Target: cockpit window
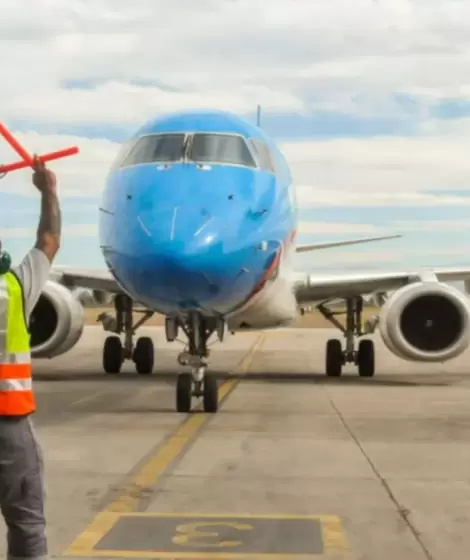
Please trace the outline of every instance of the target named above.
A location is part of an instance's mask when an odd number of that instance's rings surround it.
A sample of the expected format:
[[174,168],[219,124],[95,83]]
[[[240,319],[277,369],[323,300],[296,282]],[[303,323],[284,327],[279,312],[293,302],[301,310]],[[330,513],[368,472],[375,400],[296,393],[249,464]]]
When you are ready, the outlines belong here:
[[127,154],[132,147],[135,142],[128,140],[121,145],[115,158],[111,165],[110,172],[114,171],[120,167],[121,167],[123,161],[127,155]]
[[249,139],[254,149],[260,168],[271,172],[275,174],[275,167],[269,148],[261,141],[257,139]]
[[185,133],[161,134],[144,136],[140,138],[128,153],[120,167],[146,163],[163,162],[174,162],[182,160],[185,141]]
[[253,167],[257,166],[251,154],[243,137],[234,135],[222,134],[197,133],[193,135],[191,144],[187,155],[188,159],[198,162],[204,162],[228,164],[232,164]]

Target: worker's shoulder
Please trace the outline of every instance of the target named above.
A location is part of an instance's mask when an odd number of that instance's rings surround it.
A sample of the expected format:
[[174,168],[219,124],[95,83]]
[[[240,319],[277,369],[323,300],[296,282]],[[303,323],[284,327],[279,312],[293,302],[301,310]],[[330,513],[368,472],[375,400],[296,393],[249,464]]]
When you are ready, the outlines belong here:
[[48,258],[44,252],[37,248],[33,247],[24,257],[22,261],[17,265],[12,267],[12,272],[21,280],[22,280],[31,275],[42,274],[45,272],[49,273],[51,266]]
[[27,297],[34,294],[34,298],[38,292],[41,292],[48,279],[51,265],[49,260],[44,252],[36,248],[32,248],[24,257],[22,261],[11,269],[13,273],[18,279],[23,288]]

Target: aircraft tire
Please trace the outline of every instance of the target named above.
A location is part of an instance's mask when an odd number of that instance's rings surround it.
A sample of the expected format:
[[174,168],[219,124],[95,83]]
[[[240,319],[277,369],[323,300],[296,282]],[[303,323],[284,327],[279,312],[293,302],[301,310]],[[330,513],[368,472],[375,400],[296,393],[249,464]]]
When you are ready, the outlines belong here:
[[330,377],[337,377],[341,376],[343,363],[343,354],[342,350],[341,341],[337,339],[331,339],[327,341],[326,350],[326,362],[325,366],[326,371],[326,375]]
[[149,337],[142,337],[137,340],[136,346],[133,353],[133,360],[136,368],[137,373],[144,375],[148,375],[153,372],[154,364],[154,345],[152,339]]
[[373,341],[369,340],[363,340],[359,342],[358,353],[358,370],[359,376],[364,377],[373,377],[375,373],[375,356],[374,345]]
[[218,408],[218,388],[217,379],[212,375],[208,375],[206,374],[204,379],[203,386],[203,401],[204,411],[207,413],[213,413],[217,412]]
[[193,382],[192,375],[189,373],[182,373],[177,376],[176,399],[176,406],[177,412],[185,413],[189,413],[191,409],[192,388]]
[[123,347],[120,338],[117,336],[108,336],[105,341],[103,348],[103,360],[102,358],[104,373],[111,374],[116,374],[120,373],[123,361]]

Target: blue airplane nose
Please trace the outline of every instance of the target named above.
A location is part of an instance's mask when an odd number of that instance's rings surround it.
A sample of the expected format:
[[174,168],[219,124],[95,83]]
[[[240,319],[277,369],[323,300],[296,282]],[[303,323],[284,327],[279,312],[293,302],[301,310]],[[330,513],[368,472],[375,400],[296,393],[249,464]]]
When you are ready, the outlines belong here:
[[[262,271],[259,251],[254,244],[246,243],[252,220],[235,209],[230,220],[224,220],[203,207],[179,206],[161,208],[146,219],[145,212],[138,218],[142,232],[142,244],[145,244],[147,257],[140,275],[142,284],[151,287],[149,297],[154,301],[160,301],[162,312],[175,305],[189,309],[199,309],[209,311],[226,312],[252,290]],[[262,261],[268,258],[270,252],[266,252]]]
[[[108,262],[117,279],[137,301],[162,314],[169,314],[180,309],[200,310],[213,314],[225,314],[246,301],[262,280],[280,246],[278,227],[282,230],[283,225],[273,224],[269,209],[276,204],[274,183],[271,177],[260,176],[251,169],[243,167],[208,166],[208,169],[192,164],[170,166],[131,167],[118,175],[114,189],[120,190],[122,196],[117,200],[109,193],[108,210],[120,216],[120,221],[102,213],[101,222],[107,235],[101,237],[106,249]],[[262,226],[271,220],[268,230]]]

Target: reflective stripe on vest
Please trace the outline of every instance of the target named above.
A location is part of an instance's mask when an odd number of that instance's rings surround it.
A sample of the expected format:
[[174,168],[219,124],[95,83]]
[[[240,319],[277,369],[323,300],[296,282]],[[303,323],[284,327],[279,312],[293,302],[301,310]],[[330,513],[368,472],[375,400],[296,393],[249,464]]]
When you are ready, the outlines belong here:
[[32,386],[31,364],[29,335],[24,315],[22,287],[13,273],[10,272],[0,277],[0,415],[16,416],[28,414],[35,411],[35,401]]

